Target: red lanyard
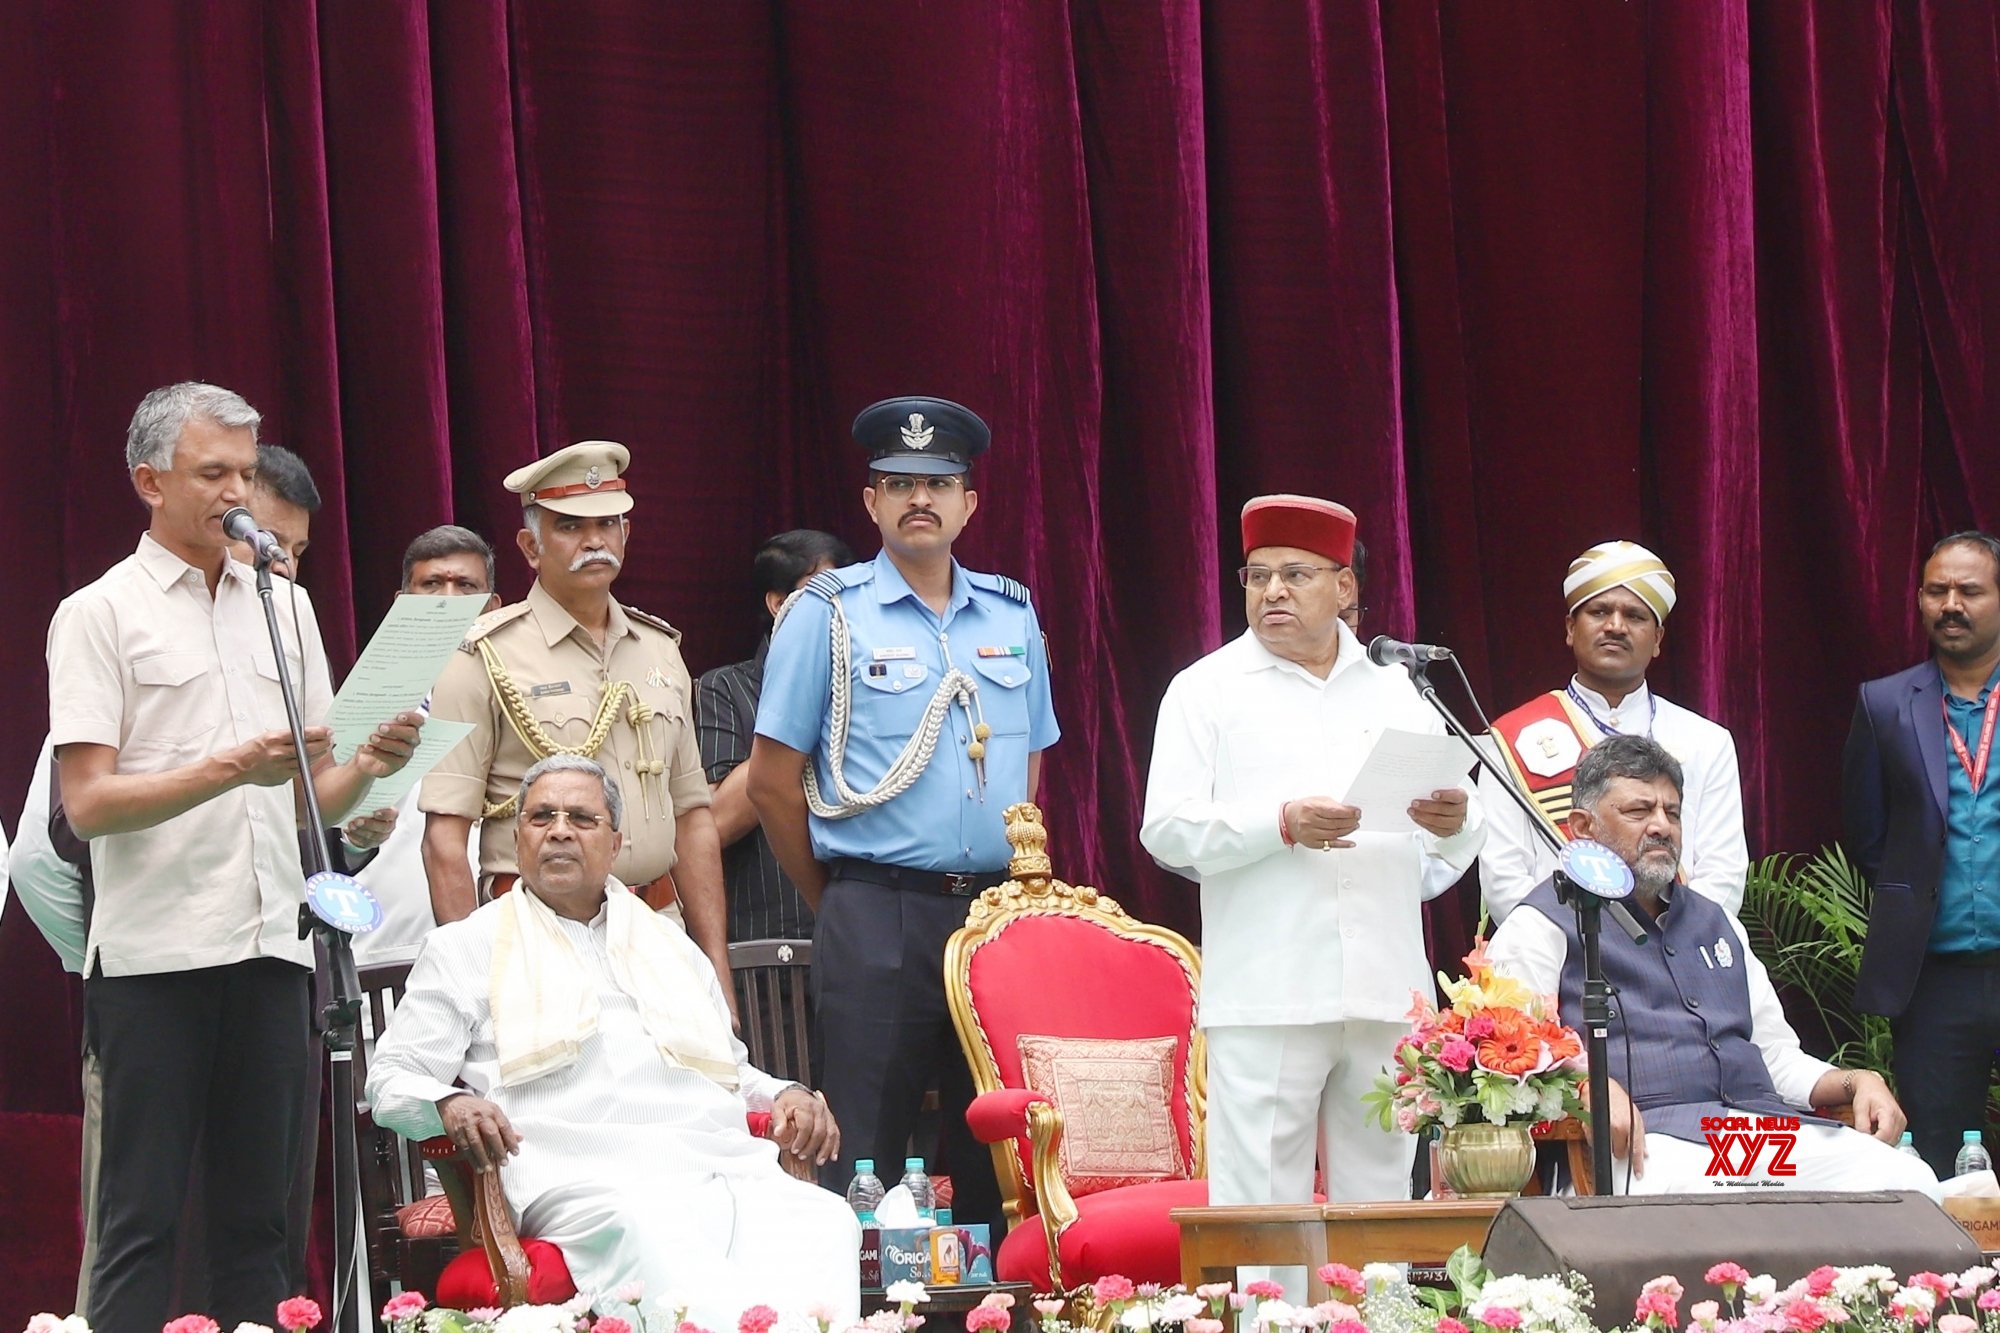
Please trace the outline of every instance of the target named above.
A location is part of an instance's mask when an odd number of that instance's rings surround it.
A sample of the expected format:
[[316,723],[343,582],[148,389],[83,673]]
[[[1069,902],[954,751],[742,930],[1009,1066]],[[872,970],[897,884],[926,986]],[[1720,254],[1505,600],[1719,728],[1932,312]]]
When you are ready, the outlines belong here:
[[1983,713],[1980,740],[1976,758],[1970,753],[1958,730],[1951,722],[1947,699],[1941,698],[1941,710],[1945,723],[1945,728],[1957,758],[1969,780],[1972,794],[1976,797],[1981,791],[1987,770],[1995,728],[1996,718],[2000,718],[2000,711],[1996,711],[1996,704],[2000,702],[2000,687],[1989,689]]

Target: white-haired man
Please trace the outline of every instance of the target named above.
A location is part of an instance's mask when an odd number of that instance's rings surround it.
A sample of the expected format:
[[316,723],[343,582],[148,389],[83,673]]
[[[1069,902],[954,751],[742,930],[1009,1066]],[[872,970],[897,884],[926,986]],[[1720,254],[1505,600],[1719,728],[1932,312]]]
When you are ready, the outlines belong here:
[[[377,1120],[414,1139],[447,1133],[481,1170],[497,1170],[523,1233],[558,1245],[580,1290],[604,1291],[633,1280],[687,1297],[695,1323],[732,1328],[744,1308],[765,1300],[796,1312],[823,1305],[843,1325],[858,1316],[859,1228],[843,1198],[785,1174],[778,1152],[818,1166],[839,1152],[839,1130],[821,1098],[748,1065],[713,968],[676,921],[652,911],[610,874],[622,844],[623,799],[616,782],[594,760],[559,753],[529,767],[517,792],[517,889],[430,935],[371,1063],[368,1092]],[[769,1108],[774,1144],[750,1136],[745,1112]]]
[[49,628],[50,729],[68,824],[89,843],[95,893],[84,957],[87,1038],[99,1064],[102,1092],[98,1238],[87,1317],[102,1333],[150,1333],[168,1319],[176,1233],[197,1142],[205,1140],[211,1310],[224,1323],[260,1321],[291,1289],[286,1250],[288,1198],[306,1111],[311,943],[297,937],[302,878],[293,781],[311,779],[325,818],[341,818],[370,780],[398,771],[415,745],[422,717],[405,713],[382,724],[346,763],[332,762],[329,671],[308,597],[297,592],[297,616],[279,616],[290,673],[298,685],[309,753],[297,754],[278,683],[277,664],[250,569],[231,559],[221,516],[247,499],[258,469],[257,412],[233,391],[184,382],[146,395],[127,433],[127,470],[151,518],[135,553],[62,602]]

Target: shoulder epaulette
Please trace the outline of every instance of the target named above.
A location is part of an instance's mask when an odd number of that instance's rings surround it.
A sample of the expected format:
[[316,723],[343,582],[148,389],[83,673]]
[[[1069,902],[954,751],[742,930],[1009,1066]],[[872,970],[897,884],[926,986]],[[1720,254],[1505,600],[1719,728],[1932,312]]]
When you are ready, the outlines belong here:
[[628,617],[665,632],[674,642],[679,643],[683,637],[681,632],[664,619],[639,610],[628,605],[620,604]]
[[872,581],[874,574],[873,563],[865,562],[836,569],[822,570],[811,577],[803,586],[803,591],[808,591],[831,604],[845,588],[860,586]]
[[469,653],[475,652],[477,643],[498,628],[517,619],[526,614],[529,608],[526,602],[522,601],[502,606],[475,619],[469,627],[460,645],[460,650]]
[[1003,575],[970,571],[966,571],[968,579],[974,585],[1000,594],[1025,605],[1030,603],[1031,595],[1026,586],[1013,578]]

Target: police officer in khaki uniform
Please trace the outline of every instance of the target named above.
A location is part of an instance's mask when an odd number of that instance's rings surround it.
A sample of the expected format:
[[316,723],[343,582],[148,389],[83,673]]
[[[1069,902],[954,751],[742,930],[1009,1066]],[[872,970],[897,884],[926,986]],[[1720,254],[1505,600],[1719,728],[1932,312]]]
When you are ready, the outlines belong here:
[[[655,908],[677,914],[722,976],[729,976],[720,847],[693,722],[691,681],[678,648],[681,633],[659,618],[619,605],[610,592],[624,561],[632,502],[624,477],[630,452],[620,443],[586,440],[509,474],[504,485],[522,496],[524,526],[516,541],[537,577],[526,598],[480,617],[434,688],[431,715],[473,723],[475,729],[422,782],[418,806],[427,814],[422,856],[438,923],[465,918],[479,903],[514,887],[514,800],[521,778],[534,762],[557,751],[593,757],[617,777],[627,794],[626,837],[611,872]],[[466,851],[471,822],[483,817],[476,885]]]

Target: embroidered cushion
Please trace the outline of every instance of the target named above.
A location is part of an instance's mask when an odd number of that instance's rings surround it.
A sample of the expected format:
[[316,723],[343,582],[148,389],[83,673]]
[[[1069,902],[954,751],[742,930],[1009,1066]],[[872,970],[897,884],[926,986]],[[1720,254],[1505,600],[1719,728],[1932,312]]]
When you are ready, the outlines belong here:
[[1062,1114],[1064,1129],[1059,1161],[1065,1182],[1075,1197],[1134,1184],[1188,1177],[1171,1111],[1178,1039],[1171,1036],[1131,1039],[1081,1038],[1020,1034],[1017,1039],[1026,1086],[1048,1095]]
[[433,1194],[396,1209],[397,1224],[402,1235],[410,1239],[434,1239],[456,1236],[457,1227],[448,1197],[442,1194]]

